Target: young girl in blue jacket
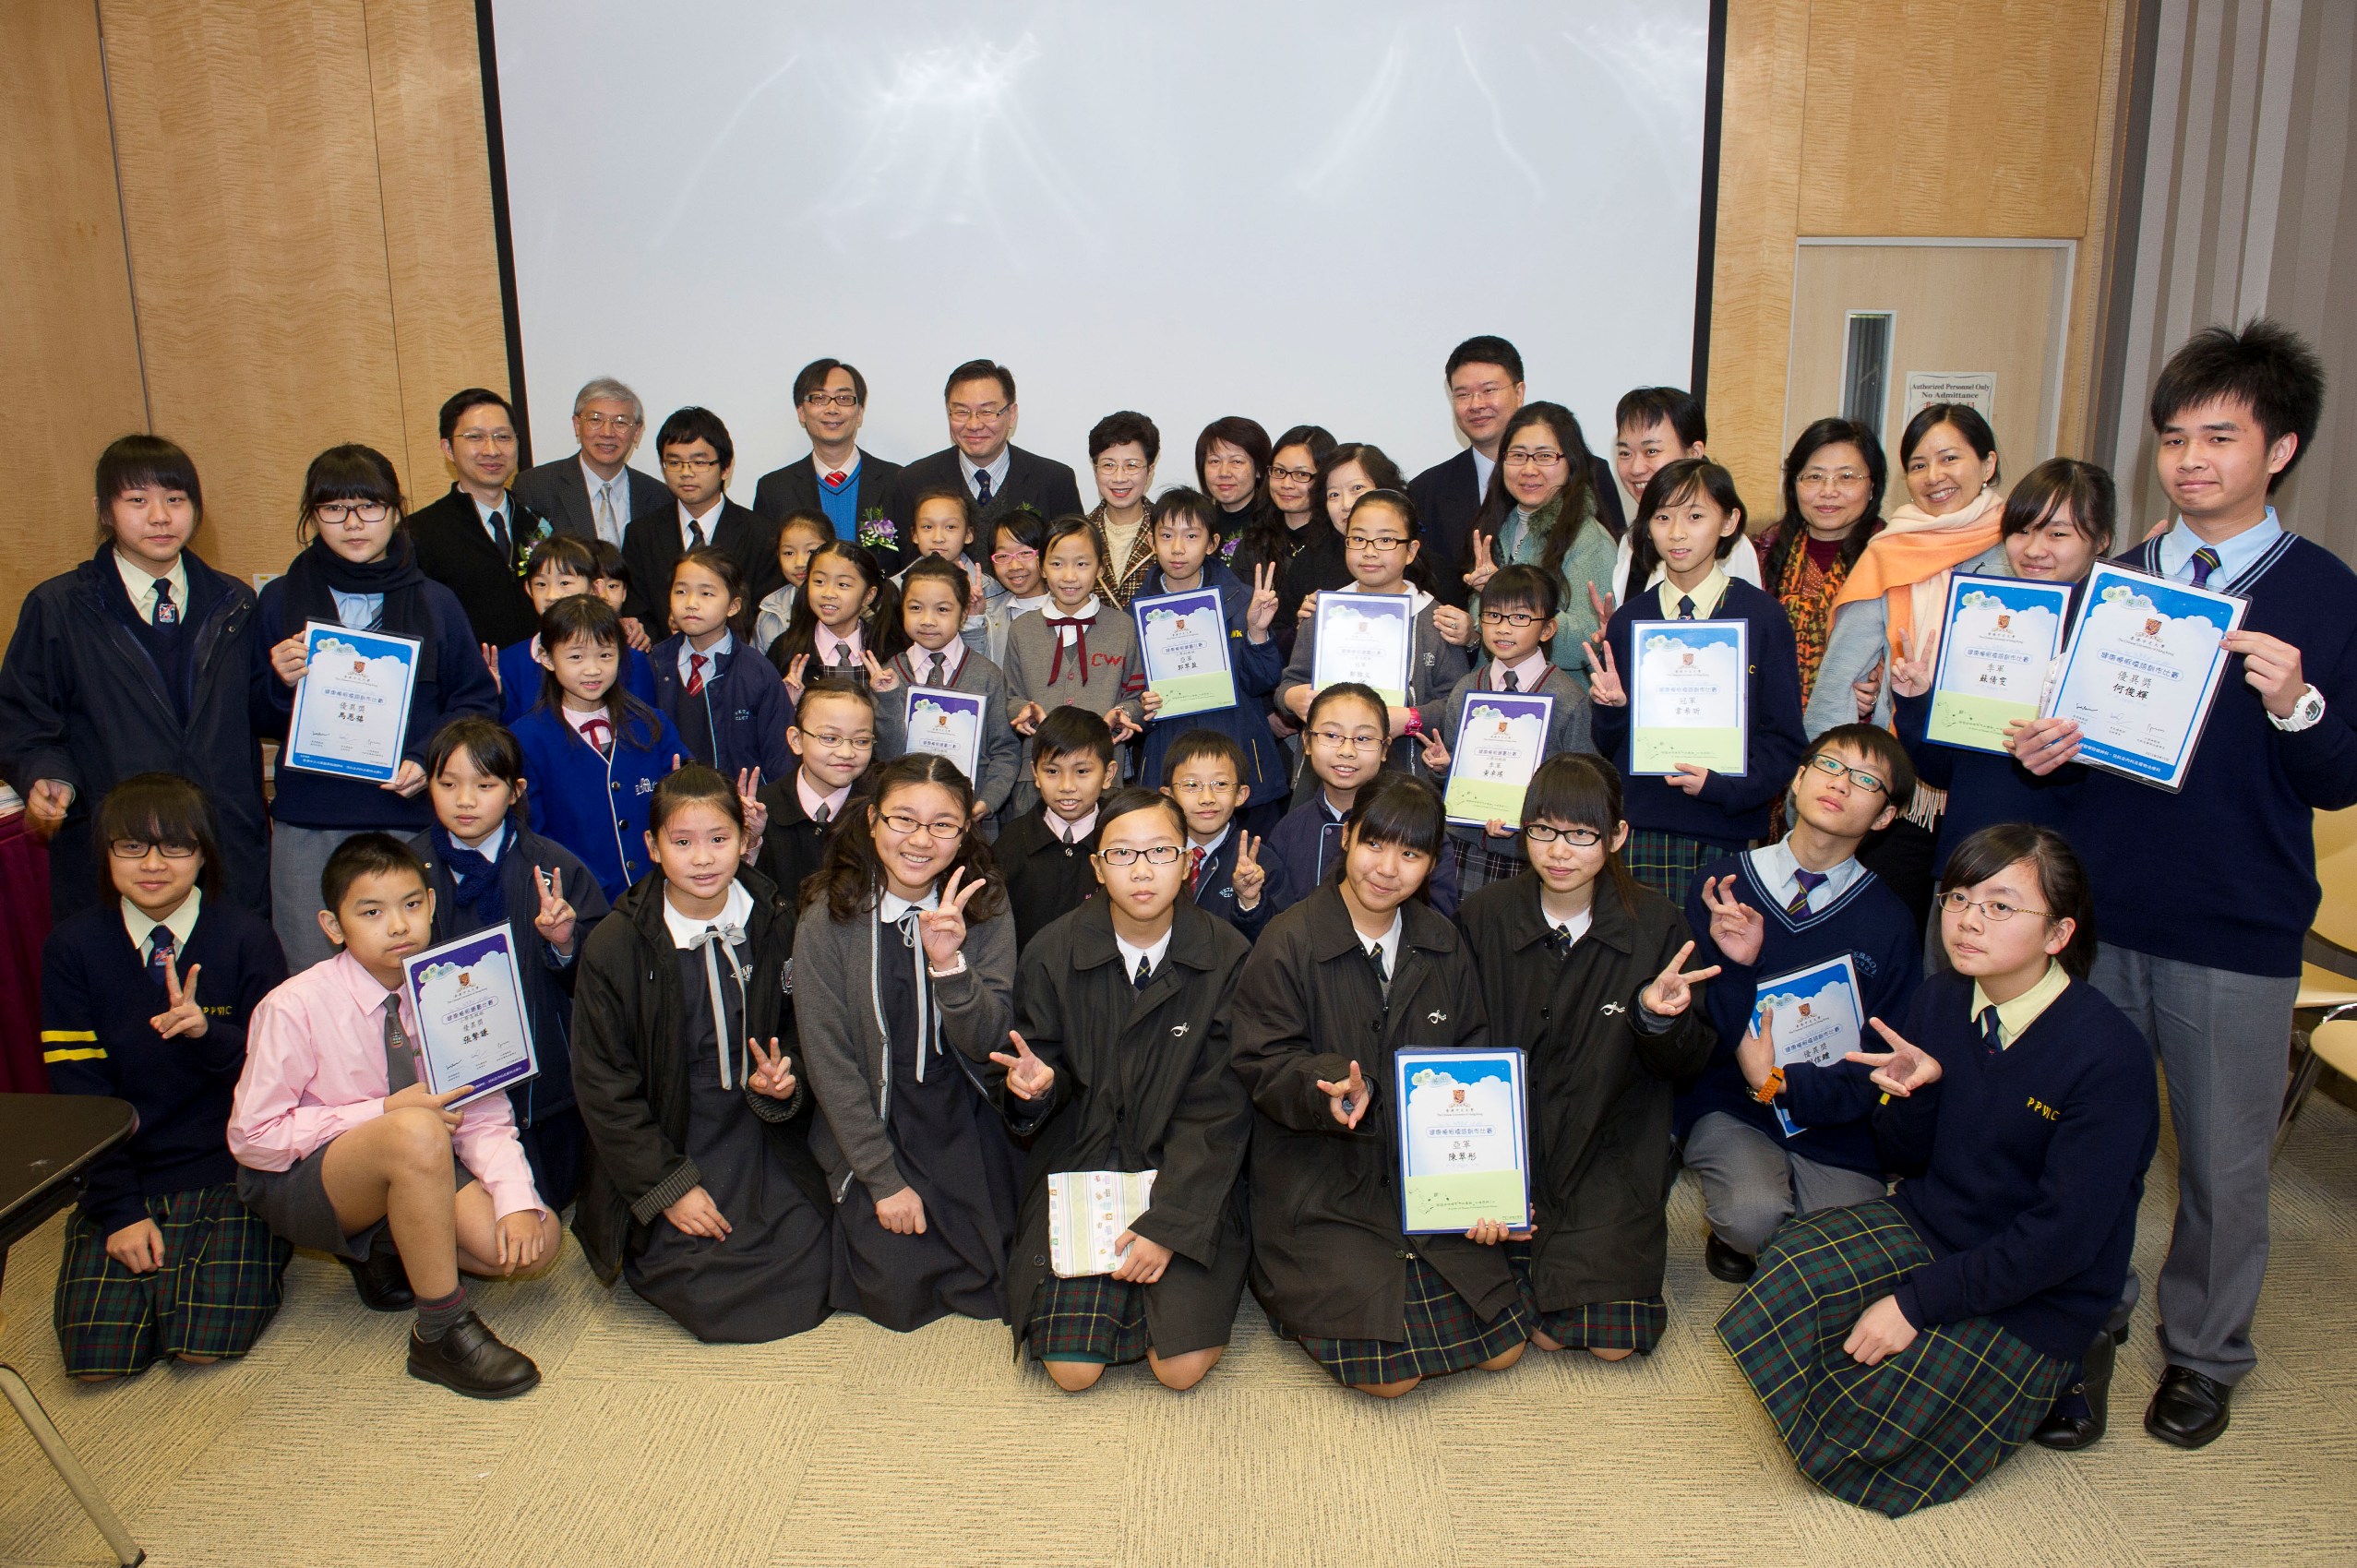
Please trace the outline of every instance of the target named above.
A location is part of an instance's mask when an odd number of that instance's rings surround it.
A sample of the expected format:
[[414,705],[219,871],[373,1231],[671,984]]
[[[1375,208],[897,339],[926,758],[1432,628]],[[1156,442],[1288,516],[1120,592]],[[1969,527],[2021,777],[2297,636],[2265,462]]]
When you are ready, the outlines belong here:
[[675,563],[668,601],[674,635],[658,644],[652,654],[657,705],[680,732],[691,758],[737,780],[752,771],[768,779],[784,778],[795,767],[784,736],[793,717],[793,705],[775,667],[736,635],[745,604],[742,573],[726,552],[709,547],[686,553]]

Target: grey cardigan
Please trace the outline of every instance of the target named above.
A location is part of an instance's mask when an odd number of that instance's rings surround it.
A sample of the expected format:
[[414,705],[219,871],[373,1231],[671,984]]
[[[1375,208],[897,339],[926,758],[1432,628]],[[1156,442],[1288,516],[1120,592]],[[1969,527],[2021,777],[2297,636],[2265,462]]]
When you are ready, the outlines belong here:
[[[795,1010],[804,1072],[822,1114],[810,1132],[810,1145],[839,1203],[855,1174],[876,1201],[890,1197],[910,1185],[898,1168],[886,1122],[891,1095],[890,1046],[885,1038],[877,965],[892,955],[880,952],[873,903],[849,924],[833,921],[821,900],[806,908],[796,929]],[[932,981],[947,1064],[962,1071],[987,1100],[1004,1105],[1004,1069],[988,1059],[990,1052],[1008,1048],[1016,946],[1012,916],[1003,909],[990,919],[969,925],[963,951],[964,972]]]

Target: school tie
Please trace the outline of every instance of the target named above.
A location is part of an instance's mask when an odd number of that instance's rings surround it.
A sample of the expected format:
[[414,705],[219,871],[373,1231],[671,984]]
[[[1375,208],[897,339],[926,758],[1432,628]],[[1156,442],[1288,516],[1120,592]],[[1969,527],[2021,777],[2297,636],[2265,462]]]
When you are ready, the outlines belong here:
[[1190,897],[1194,894],[1199,883],[1205,855],[1204,847],[1198,845],[1190,845],[1188,877],[1188,892]]
[[936,683],[940,660],[937,654],[926,653],[921,661],[921,672],[918,676],[917,685],[931,687]]
[[1694,604],[1691,596],[1681,596],[1678,604],[1678,618],[1681,620],[1691,620],[1694,618]]
[[1983,1050],[1992,1057],[2001,1054],[2004,1047],[1998,1011],[1994,1004],[1983,1008],[1980,1016]]
[[603,718],[591,718],[580,726],[581,736],[603,756],[610,755],[612,730],[609,722]]
[[688,524],[688,550],[700,550],[705,547],[706,538],[700,521],[691,519]]
[[1366,950],[1370,964],[1382,992],[1387,999],[1391,979],[1385,965],[1382,946],[1379,943],[1369,946]]
[[829,491],[839,491],[843,485],[847,477],[843,471],[836,470],[826,473],[824,482]]
[[609,485],[601,485],[596,493],[597,513],[595,528],[600,538],[619,545],[621,535],[613,501],[612,490]]
[[2190,559],[2193,575],[2193,585],[2198,588],[2206,587],[2212,573],[2220,568],[2222,561],[2213,547],[2205,545],[2195,551]]
[[1132,978],[1133,987],[1142,990],[1148,984],[1151,975],[1151,968],[1149,957],[1146,953],[1140,953],[1137,969]]
[[811,821],[822,830],[828,825],[832,815],[830,807],[822,802],[811,815]]
[[693,697],[700,694],[705,687],[703,670],[708,656],[700,653],[690,653],[690,674],[685,688],[687,695]]
[[176,945],[172,931],[159,924],[150,932],[147,960],[147,968],[154,983],[160,987],[164,986],[167,980],[167,968],[174,955]]
[[1809,903],[1813,892],[1828,880],[1827,874],[1803,869],[1796,869],[1793,875],[1799,890],[1787,905],[1787,914],[1797,917],[1805,916],[1809,912]]
[[173,599],[170,580],[159,577],[155,581],[156,599],[152,617],[152,624],[157,627],[174,627],[179,623],[180,616],[178,607]]
[[1502,689],[1509,693],[1519,692],[1519,676],[1516,671],[1510,669],[1503,673]]
[[1577,939],[1569,928],[1550,925],[1549,930],[1549,945],[1559,961],[1569,957]]
[[384,1006],[383,1039],[389,1096],[417,1083],[418,1077],[415,1055],[402,1029],[399,1016],[399,992],[389,996]]
[[992,483],[990,473],[986,470],[978,470],[975,474],[976,495],[976,504],[987,507],[992,500]]
[[486,524],[492,539],[503,560],[512,562],[512,545],[503,512],[496,509],[487,518]]

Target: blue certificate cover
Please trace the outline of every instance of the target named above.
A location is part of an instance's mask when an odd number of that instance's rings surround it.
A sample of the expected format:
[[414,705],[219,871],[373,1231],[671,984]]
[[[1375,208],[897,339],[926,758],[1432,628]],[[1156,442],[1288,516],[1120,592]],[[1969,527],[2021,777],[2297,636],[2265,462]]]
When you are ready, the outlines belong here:
[[970,784],[975,782],[986,701],[983,696],[934,688],[912,687],[906,694],[904,753],[931,753],[951,760],[963,773]]
[[305,625],[306,672],[295,689],[288,733],[279,766],[389,784],[400,771],[420,645],[417,640],[313,622]]
[[2229,657],[2219,640],[2240,627],[2247,604],[2239,597],[2171,581],[2103,562],[2091,571],[2052,702],[2051,713],[2077,722],[2083,730],[2079,760],[2173,792],[2180,788],[2206,724]]
[[1399,1143],[1404,1233],[1411,1234],[1461,1233],[1485,1218],[1523,1228],[1530,1217],[1526,1146],[1525,1057],[1519,1049],[1410,1048],[1395,1052],[1393,1086]]
[[[1764,1018],[1773,1015],[1774,1065],[1781,1069],[1797,1065],[1832,1065],[1863,1046],[1864,1021],[1853,960],[1846,952],[1836,959],[1759,981],[1750,1027],[1757,1033]],[[1774,1110],[1788,1137],[1802,1131],[1779,1103]]]
[[2005,732],[2010,724],[2036,719],[2044,693],[2045,680],[2066,630],[2073,584],[1957,574],[1951,581],[1932,686],[1926,738],[1935,743],[2006,754]]
[[529,1020],[521,1000],[510,927],[503,924],[443,944],[404,961],[405,978],[419,1025],[420,1077],[429,1093],[439,1094],[467,1084],[474,1089],[462,1105],[537,1075],[537,1065]]
[[1157,719],[1233,707],[1238,702],[1228,654],[1228,630],[1222,594],[1214,587],[1132,600],[1148,687],[1161,697]]
[[1483,826],[1494,820],[1519,826],[1527,784],[1545,759],[1545,746],[1555,699],[1549,695],[1478,690],[1466,695],[1450,759],[1445,807],[1450,822]]
[[1741,619],[1635,621],[1631,626],[1631,668],[1622,675],[1631,703],[1631,774],[1668,776],[1684,763],[1729,776],[1743,776],[1748,768],[1749,624]]

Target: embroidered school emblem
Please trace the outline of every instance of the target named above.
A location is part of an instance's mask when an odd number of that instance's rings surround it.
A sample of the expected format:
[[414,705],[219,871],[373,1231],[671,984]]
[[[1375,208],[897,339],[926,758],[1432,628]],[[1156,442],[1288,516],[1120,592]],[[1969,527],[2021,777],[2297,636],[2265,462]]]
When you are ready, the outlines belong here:
[[1436,1011],[1428,1014],[1428,1023],[1437,1024],[1446,1022],[1448,1016],[1445,1012]]
[[1624,1004],[1617,1002],[1607,1002],[1599,1008],[1600,1014],[1607,1016],[1625,1013],[1627,1010]]
[[1189,1023],[1181,1023],[1172,1027],[1171,1033],[1174,1037],[1183,1037],[1188,1034],[1190,1027]]

